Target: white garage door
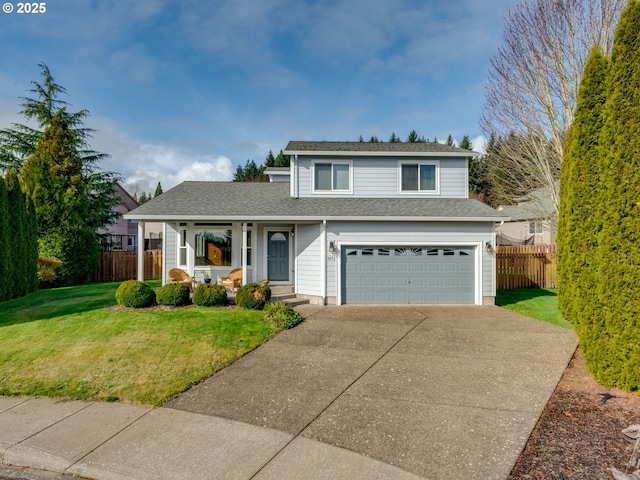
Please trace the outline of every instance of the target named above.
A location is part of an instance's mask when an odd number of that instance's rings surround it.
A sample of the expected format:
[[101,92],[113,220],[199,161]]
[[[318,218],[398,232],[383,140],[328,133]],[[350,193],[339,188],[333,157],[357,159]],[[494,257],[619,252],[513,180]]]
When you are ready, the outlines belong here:
[[439,246],[390,247],[346,246],[342,248],[342,303],[351,304],[475,304],[475,252],[473,247]]

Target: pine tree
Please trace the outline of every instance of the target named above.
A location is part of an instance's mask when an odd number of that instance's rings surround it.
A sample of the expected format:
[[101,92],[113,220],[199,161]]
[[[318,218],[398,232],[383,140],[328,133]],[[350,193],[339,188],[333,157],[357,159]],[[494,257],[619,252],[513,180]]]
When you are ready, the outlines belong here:
[[154,193],[154,197],[152,198],[155,198],[162,194],[163,192],[160,181],[159,181],[156,188]]
[[446,143],[446,145],[450,146],[454,146],[455,144],[455,143],[451,134],[449,134]]
[[378,140],[377,136],[371,136],[369,140],[370,143],[379,143],[379,138]]
[[417,132],[415,130],[411,130],[411,131],[408,136],[406,141],[409,143],[416,143],[420,140],[419,139]]
[[395,132],[392,132],[392,134],[389,140],[389,143],[400,143],[401,141],[399,137],[397,136],[396,136]]
[[573,323],[581,336],[586,335],[597,306],[593,293],[597,284],[597,266],[594,253],[598,247],[598,237],[603,221],[600,199],[598,193],[602,177],[599,139],[603,124],[603,109],[606,98],[606,83],[609,61],[598,48],[594,46],[586,63],[579,91],[574,120],[567,133],[560,173],[560,208],[557,241],[559,252],[558,258],[559,292],[558,303],[564,318]]
[[279,167],[281,168],[290,166],[290,155],[284,155],[283,151],[281,149],[274,161],[274,167]]
[[274,167],[275,165],[275,158],[271,150],[270,150],[268,154],[265,159],[264,165],[268,168],[269,167]]

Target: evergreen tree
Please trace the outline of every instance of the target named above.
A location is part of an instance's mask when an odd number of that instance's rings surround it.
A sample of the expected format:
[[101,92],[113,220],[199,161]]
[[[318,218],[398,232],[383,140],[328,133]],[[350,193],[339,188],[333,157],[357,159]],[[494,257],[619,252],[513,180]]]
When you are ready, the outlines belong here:
[[281,149],[279,153],[275,159],[274,164],[273,166],[282,168],[283,167],[289,167],[290,165],[290,155],[284,155],[282,150]]
[[266,156],[264,164],[267,168],[276,166],[275,165],[275,162],[276,160],[271,150],[270,150],[267,156]]
[[628,390],[640,390],[640,316],[640,296],[637,289],[640,284],[640,203],[638,195],[640,188],[640,132],[638,128],[640,116],[640,9],[640,1],[631,0],[623,12],[615,32],[608,78],[607,98],[604,109],[605,118],[600,140],[600,149],[604,166],[601,178],[599,201],[604,207],[597,254],[598,282],[597,294],[600,307],[581,338],[587,365],[599,383]]
[[93,130],[83,126],[83,122],[89,115],[88,111],[69,112],[67,108],[69,104],[58,97],[66,93],[66,89],[55,82],[47,66],[40,63],[42,83],[32,82],[32,88],[28,91],[34,96],[23,98],[21,114],[28,120],[36,124],[38,128],[13,123],[12,128],[0,130],[0,171],[15,168],[21,172],[22,166],[34,153],[45,131],[55,118],[62,122],[71,133],[71,149],[77,153],[81,166],[81,181],[84,185],[85,203],[83,210],[86,223],[95,229],[114,222],[116,214],[112,208],[119,202],[114,193],[114,186],[118,176],[113,172],[101,171],[98,167],[99,162],[108,156],[89,149],[89,140]]
[[98,263],[98,246],[94,225],[88,224],[87,219],[91,220],[91,204],[88,200],[88,186],[84,181],[82,160],[74,145],[75,137],[62,110],[52,118],[50,124],[45,130],[33,154],[25,161],[21,171],[21,175],[24,186],[34,203],[37,223],[38,243],[41,256],[57,258],[63,263],[55,283],[58,285],[71,285],[89,281]]
[[0,302],[9,299],[11,294],[9,285],[10,273],[10,257],[9,246],[10,241],[9,230],[10,226],[9,213],[9,209],[6,184],[4,177],[0,175]]
[[603,177],[599,140],[603,122],[603,109],[606,98],[606,83],[609,61],[598,48],[594,47],[586,64],[579,90],[574,120],[567,133],[560,173],[560,206],[557,242],[558,246],[559,306],[564,318],[574,324],[580,336],[584,337],[592,327],[591,323],[597,314],[595,310],[597,303],[593,294],[597,283],[597,266],[594,253],[598,247],[598,237],[603,221],[602,203],[598,194]]
[[362,135],[360,135],[359,138],[359,140],[357,140],[361,143],[364,143],[364,140]]
[[417,132],[415,130],[411,130],[411,131],[408,136],[406,141],[409,143],[416,143],[420,140],[419,139]]
[[154,193],[154,197],[152,198],[155,198],[162,194],[163,192],[160,181],[159,181],[156,188]]
[[379,139],[375,136],[371,136],[369,142],[372,143],[379,143]]
[[31,249],[33,242],[29,240],[28,235],[32,232],[27,218],[26,201],[16,171],[12,169],[7,172],[6,179],[7,195],[9,214],[9,229],[11,240],[8,244],[8,254],[10,261],[8,265],[9,274],[8,289],[10,298],[22,297],[33,290],[34,278],[37,274],[37,267],[30,271],[32,253]]
[[389,143],[400,143],[401,141],[399,137],[397,136],[396,136],[395,132],[392,132],[392,134],[389,140]]
[[454,146],[455,144],[455,143],[451,134],[449,134],[446,143],[446,145],[450,146]]
[[236,182],[264,182],[268,181],[268,176],[264,174],[265,165],[258,167],[254,160],[247,160],[244,167],[238,166],[235,173],[233,181]]

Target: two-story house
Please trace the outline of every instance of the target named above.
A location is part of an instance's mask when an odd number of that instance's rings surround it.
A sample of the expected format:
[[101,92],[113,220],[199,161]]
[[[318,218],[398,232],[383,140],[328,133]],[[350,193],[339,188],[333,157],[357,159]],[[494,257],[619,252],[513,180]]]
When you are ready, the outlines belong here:
[[227,274],[231,269],[242,268],[243,283],[267,279],[274,285],[292,285],[296,294],[318,304],[426,304],[493,304],[495,297],[495,223],[509,218],[479,201],[468,198],[468,158],[473,152],[435,143],[292,142],[283,152],[291,157],[289,170],[273,169],[270,183],[208,182],[185,182],[129,213],[126,217],[138,219],[141,237],[145,222],[163,222],[163,267],[165,282],[168,269],[179,267],[200,280],[206,272],[213,278]]

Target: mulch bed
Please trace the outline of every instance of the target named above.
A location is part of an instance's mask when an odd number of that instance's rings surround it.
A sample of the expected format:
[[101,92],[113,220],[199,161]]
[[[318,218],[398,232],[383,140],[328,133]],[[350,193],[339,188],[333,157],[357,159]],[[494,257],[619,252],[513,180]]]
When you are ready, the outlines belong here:
[[[640,395],[603,387],[597,384],[586,368],[582,352],[578,348],[540,418],[512,472],[509,479],[556,479],[560,480],[613,479],[611,467],[624,471],[632,455],[634,443],[622,434],[622,430],[634,424],[640,424]],[[604,394],[614,395],[608,399]]]

